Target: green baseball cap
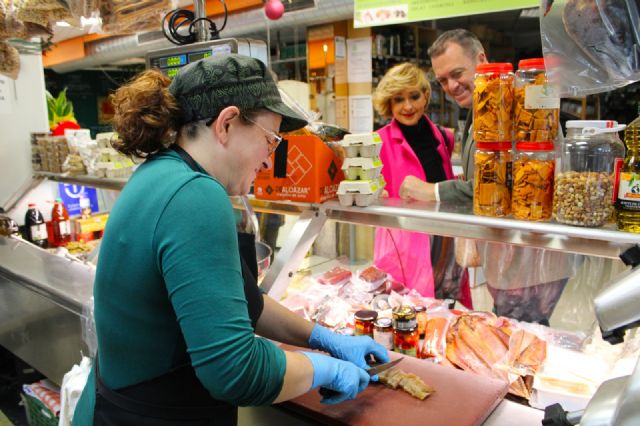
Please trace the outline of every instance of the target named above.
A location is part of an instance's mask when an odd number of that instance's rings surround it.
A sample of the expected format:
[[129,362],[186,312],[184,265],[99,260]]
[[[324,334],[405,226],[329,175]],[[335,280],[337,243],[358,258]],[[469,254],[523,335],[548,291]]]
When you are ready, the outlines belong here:
[[229,106],[236,106],[242,111],[264,108],[282,116],[280,132],[292,131],[306,126],[308,122],[283,103],[278,88],[265,64],[258,59],[236,54],[229,54],[207,58],[187,65],[180,70],[169,86],[169,91],[177,99],[182,111],[181,120],[183,124],[195,121],[210,119],[218,116],[223,109]]

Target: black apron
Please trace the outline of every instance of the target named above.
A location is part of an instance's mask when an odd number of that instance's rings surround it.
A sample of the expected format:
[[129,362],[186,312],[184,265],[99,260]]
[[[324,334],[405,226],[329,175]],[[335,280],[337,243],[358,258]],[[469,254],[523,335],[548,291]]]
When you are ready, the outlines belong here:
[[[165,374],[147,381],[115,390],[108,388],[101,379],[99,371],[99,364],[96,356],[96,399],[94,411],[94,425],[105,426],[173,426],[182,425],[186,426],[237,425],[237,407],[223,401],[215,400],[198,379],[191,364],[182,365]],[[254,234],[238,233],[238,239],[244,285],[245,297],[248,303],[249,315],[254,331],[264,305],[262,294],[257,285],[257,265]],[[203,172],[188,153],[175,144],[172,148],[195,172]]]

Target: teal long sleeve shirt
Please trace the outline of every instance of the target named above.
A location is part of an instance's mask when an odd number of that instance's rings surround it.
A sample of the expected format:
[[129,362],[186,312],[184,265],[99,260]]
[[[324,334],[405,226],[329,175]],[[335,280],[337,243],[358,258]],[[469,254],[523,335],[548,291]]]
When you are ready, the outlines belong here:
[[[256,337],[252,328],[244,292],[233,209],[223,186],[207,174],[192,171],[175,152],[167,150],[152,157],[139,167],[121,193],[110,215],[103,239],[94,286],[94,307],[101,377],[108,387],[116,389],[135,384],[162,375],[183,362],[191,362],[197,376],[213,398],[239,405],[266,405],[273,402],[281,390],[286,366],[284,352],[266,339]],[[92,374],[75,412],[73,425],[91,423],[95,394]]]

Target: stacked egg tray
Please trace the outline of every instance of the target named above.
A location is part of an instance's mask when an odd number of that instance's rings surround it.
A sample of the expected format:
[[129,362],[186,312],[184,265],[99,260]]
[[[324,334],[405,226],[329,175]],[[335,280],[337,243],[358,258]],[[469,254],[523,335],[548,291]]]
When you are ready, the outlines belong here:
[[385,182],[381,172],[383,165],[379,157],[382,145],[382,141],[377,133],[363,133],[359,134],[347,134],[340,143],[346,154],[342,167],[346,179],[340,183],[337,193],[341,205],[346,206],[356,205],[362,207],[369,206],[377,201],[385,186]]

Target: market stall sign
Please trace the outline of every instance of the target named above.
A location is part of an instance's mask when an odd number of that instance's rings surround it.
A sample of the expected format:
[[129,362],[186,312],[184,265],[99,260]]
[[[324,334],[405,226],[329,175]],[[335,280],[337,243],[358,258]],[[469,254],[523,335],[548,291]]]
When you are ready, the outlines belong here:
[[399,2],[391,0],[355,0],[354,13],[354,27],[358,28],[437,19],[486,13],[535,7],[539,6],[539,0],[413,0],[405,0],[405,2]]

